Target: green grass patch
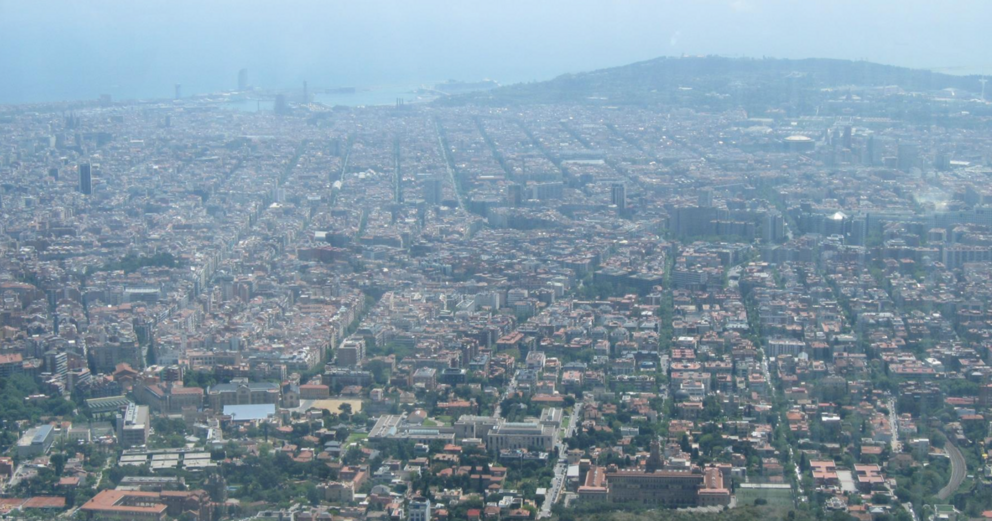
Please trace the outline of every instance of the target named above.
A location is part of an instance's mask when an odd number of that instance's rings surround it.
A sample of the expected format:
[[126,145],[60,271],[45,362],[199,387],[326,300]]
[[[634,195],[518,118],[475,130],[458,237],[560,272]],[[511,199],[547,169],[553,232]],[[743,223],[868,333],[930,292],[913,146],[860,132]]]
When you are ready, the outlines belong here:
[[736,491],[737,505],[746,506],[754,505],[755,499],[764,499],[770,507],[791,507],[794,503],[794,494],[791,487],[786,489],[756,488],[750,488],[738,486]]

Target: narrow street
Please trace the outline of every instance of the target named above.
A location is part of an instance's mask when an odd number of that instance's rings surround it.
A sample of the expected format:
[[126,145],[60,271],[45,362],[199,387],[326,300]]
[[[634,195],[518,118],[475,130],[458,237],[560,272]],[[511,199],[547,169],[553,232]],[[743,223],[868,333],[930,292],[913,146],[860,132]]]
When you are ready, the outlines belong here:
[[894,398],[890,398],[887,405],[889,410],[889,418],[892,435],[891,444],[891,450],[893,454],[901,453],[901,443],[899,440],[899,430],[898,417],[896,413],[896,402]]
[[573,436],[578,425],[577,419],[581,414],[583,402],[576,402],[573,408],[570,416],[569,423],[564,435],[556,441],[556,448],[558,452],[558,459],[554,471],[555,475],[553,479],[552,486],[546,496],[543,504],[537,516],[538,519],[550,517],[553,506],[557,501],[565,484],[567,470],[568,466],[567,461],[567,455],[568,447],[565,440]]
[[965,460],[959,449],[948,439],[945,448],[951,461],[951,474],[948,484],[943,488],[937,494],[940,499],[945,500],[955,493],[965,479],[967,470],[967,465]]
[[441,127],[439,121],[435,117],[434,122],[435,131],[439,146],[450,183],[455,194],[457,202],[459,208],[464,209],[464,205],[461,192],[460,192],[455,173],[453,162],[450,156],[441,131]]

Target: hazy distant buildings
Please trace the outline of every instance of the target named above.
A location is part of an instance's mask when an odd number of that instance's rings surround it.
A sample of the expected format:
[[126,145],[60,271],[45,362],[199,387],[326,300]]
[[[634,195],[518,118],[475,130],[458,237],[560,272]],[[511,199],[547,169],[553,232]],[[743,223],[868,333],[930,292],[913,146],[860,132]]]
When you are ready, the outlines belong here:
[[973,245],[960,245],[956,244],[947,246],[943,250],[941,260],[946,268],[950,270],[962,268],[966,263],[989,262],[992,258],[992,248],[987,246]]
[[91,165],[87,163],[79,164],[79,176],[78,191],[85,195],[90,195],[92,192],[92,186]]
[[443,181],[438,177],[431,177],[424,182],[423,187],[423,197],[426,203],[430,205],[440,205],[443,197]]
[[544,183],[535,183],[532,188],[533,192],[533,198],[543,201],[550,200],[561,199],[563,195],[564,186],[562,182],[544,182]]
[[784,220],[782,213],[777,210],[770,210],[765,215],[762,230],[763,239],[769,243],[776,243],[785,237]]
[[879,166],[883,164],[883,153],[885,146],[887,140],[878,138],[873,135],[869,135],[865,145],[862,163],[867,166]]
[[901,143],[898,145],[897,164],[898,169],[905,172],[916,166],[919,154],[917,146],[913,144]]
[[515,183],[507,187],[507,201],[510,206],[515,207],[520,206],[523,201],[523,186]]
[[946,150],[941,149],[936,152],[934,159],[933,166],[936,170],[941,171],[946,171],[950,169],[950,156]]
[[[334,435],[363,425],[368,413],[377,418],[366,439],[382,458],[358,457],[319,493],[323,500],[361,503],[358,491],[370,480],[395,519],[428,519],[455,497],[440,493],[428,504],[416,498],[430,459],[450,461],[449,477],[487,492],[487,514],[522,519],[521,506],[543,495],[515,489],[511,468],[568,456],[567,470],[543,496],[560,497],[562,482],[582,500],[660,507],[721,507],[732,503],[733,482],[757,466],[770,482],[783,475],[782,454],[763,435],[768,403],[780,403],[795,438],[835,442],[868,435],[864,450],[878,456],[897,433],[885,401],[871,385],[873,371],[887,371],[908,381],[898,386],[900,432],[941,404],[970,432],[989,415],[992,387],[979,389],[979,400],[943,401],[939,379],[957,372],[981,382],[992,373],[981,361],[990,331],[985,303],[992,297],[992,190],[988,189],[989,134],[956,113],[947,132],[899,121],[905,98],[872,89],[822,89],[823,81],[793,83],[807,104],[786,106],[787,91],[752,100],[757,111],[744,118],[736,91],[764,88],[768,60],[738,88],[675,89],[675,77],[657,91],[676,111],[594,99],[579,109],[568,103],[521,104],[508,111],[449,103],[339,110],[300,106],[300,90],[286,88],[273,111],[258,110],[244,69],[237,74],[241,95],[82,107],[74,115],[4,118],[12,137],[0,141],[0,173],[4,178],[1,377],[31,378],[48,398],[85,395],[89,415],[108,424],[67,427],[66,416],[25,423],[16,454],[36,458],[60,440],[104,445],[116,434],[121,446],[170,443],[172,435],[148,430],[151,415],[183,413],[194,446],[172,454],[126,454],[120,464],[189,469],[224,437],[245,445],[292,432],[301,401],[370,396],[360,414],[335,418]],[[106,497],[82,511],[100,519],[114,512],[174,518],[151,496]],[[710,467],[696,452],[700,420],[738,440]],[[322,440],[280,450],[302,464],[341,458],[349,443]],[[835,412],[809,408],[840,397],[858,404],[868,424],[841,425]],[[560,430],[564,408],[571,403],[580,433],[617,433],[573,447]],[[646,392],[672,395],[679,418],[672,420]],[[644,436],[638,425],[671,424],[666,437]],[[217,381],[208,388],[180,385],[186,375]],[[601,467],[587,462],[596,453],[620,454]],[[900,455],[906,464],[927,460],[924,450]],[[857,346],[867,333],[877,365]],[[459,450],[470,451],[474,466],[456,466]],[[802,135],[793,154],[781,143],[790,135]],[[385,492],[406,481],[406,500]],[[632,425],[606,426],[613,417],[631,418]],[[326,505],[298,512],[320,518]],[[810,457],[830,459],[826,445]],[[752,505],[756,490],[736,500]],[[523,397],[493,407],[502,396]],[[101,188],[92,193],[93,167]],[[673,312],[659,321],[659,305]]]
[[626,191],[624,183],[613,183],[611,186],[611,204],[615,206],[619,212],[624,212],[626,209]]
[[248,70],[245,68],[241,68],[238,74],[238,91],[246,91],[248,87]]
[[[682,206],[674,208],[671,212],[671,217],[669,221],[669,227],[677,236],[691,236],[708,235],[713,233],[713,221],[720,220],[725,212],[720,212],[715,208],[709,205],[702,205],[700,206]],[[705,193],[699,195],[701,204],[706,197]]]
[[289,108],[285,94],[278,94],[275,99],[274,106],[274,112],[280,115],[289,114]]
[[700,191],[697,197],[697,205],[702,208],[708,208],[713,206],[713,191],[709,189],[705,189]]

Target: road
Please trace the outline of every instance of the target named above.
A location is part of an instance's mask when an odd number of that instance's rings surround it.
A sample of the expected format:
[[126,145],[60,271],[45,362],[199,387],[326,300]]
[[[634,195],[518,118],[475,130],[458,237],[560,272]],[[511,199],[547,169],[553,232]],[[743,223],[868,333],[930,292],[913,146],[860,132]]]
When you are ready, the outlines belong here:
[[27,465],[23,463],[19,465],[17,465],[11,477],[7,482],[5,486],[1,490],[5,495],[7,491],[17,486],[21,479],[22,470],[23,471],[27,470]]
[[798,464],[795,458],[793,449],[790,445],[789,449],[790,461],[793,461],[796,482],[797,494],[797,499],[801,502],[806,502],[806,495],[803,486],[803,482],[801,472]]
[[[564,440],[572,436],[578,424],[576,420],[580,414],[582,407],[582,402],[578,402],[574,405],[566,432],[563,437],[560,430],[556,432],[555,448],[559,456],[554,471],[553,481],[537,517],[542,518],[550,517],[552,507],[557,500],[565,483],[567,468],[567,459],[565,455],[568,449]],[[505,391],[494,408],[494,418],[502,418],[501,402],[514,394],[516,390],[516,374],[510,380]]]
[[765,379],[766,392],[769,396],[775,394],[776,388],[771,378],[771,375],[769,367],[768,358],[764,353],[763,347],[762,350],[762,356],[761,367],[762,373]]
[[965,460],[959,449],[948,439],[945,448],[950,458],[951,464],[951,475],[948,484],[938,492],[938,496],[941,500],[945,500],[953,494],[960,486],[966,477],[967,467]]
[[896,412],[896,402],[894,398],[888,399],[889,418],[892,437],[891,444],[891,450],[893,454],[897,454],[901,452],[901,444],[899,440],[899,427],[898,418]]
[[911,514],[913,521],[919,521],[919,519],[913,507],[912,503],[906,502],[907,503],[902,503],[903,507]]
[[435,131],[448,176],[455,194],[458,206],[460,209],[464,209],[464,205],[456,178],[452,159],[449,155],[449,153],[442,136],[440,124],[437,118],[435,116],[434,123]]
[[555,446],[559,457],[554,470],[554,476],[552,485],[546,496],[543,504],[537,515],[538,519],[550,517],[552,507],[557,501],[563,489],[566,480],[567,466],[567,455],[568,447],[565,440],[573,436],[578,425],[578,419],[581,414],[583,402],[576,402],[573,408],[565,434],[556,440]]
[[501,418],[501,404],[503,400],[510,398],[516,389],[516,375],[511,377],[511,378],[504,393],[497,402],[494,408],[494,412],[493,416],[498,419]]
[[[537,519],[550,517],[552,508],[559,498],[565,485],[567,469],[567,455],[568,447],[565,440],[573,436],[578,426],[578,419],[581,414],[583,405],[581,401],[574,404],[567,428],[563,435],[560,430],[556,431],[555,448],[559,457],[554,469],[554,477],[550,488],[546,495],[542,506],[537,515]],[[494,408],[494,417],[501,418],[501,402],[516,393],[516,374],[510,380],[505,391]]]
[[[807,497],[803,485],[802,476],[799,467],[798,462],[795,457],[793,448],[790,445],[789,450],[790,461],[794,464],[797,497],[798,501],[803,503],[807,501]],[[768,395],[772,396],[776,394],[777,388],[773,382],[768,361],[768,356],[764,353],[764,349],[761,348],[762,352],[761,369],[765,379],[765,383]]]

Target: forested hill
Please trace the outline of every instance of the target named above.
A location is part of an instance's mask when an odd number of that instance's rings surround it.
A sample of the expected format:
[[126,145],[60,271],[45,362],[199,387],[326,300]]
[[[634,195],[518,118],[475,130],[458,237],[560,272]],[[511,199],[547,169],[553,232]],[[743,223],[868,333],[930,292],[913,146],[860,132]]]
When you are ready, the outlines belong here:
[[790,60],[711,57],[663,57],[628,65],[583,73],[562,75],[549,81],[511,85],[488,91],[447,98],[442,103],[490,103],[495,104],[572,102],[618,104],[641,103],[689,104],[700,102],[709,105],[768,103],[818,97],[817,93],[826,89],[842,89],[856,94],[864,88],[894,86],[910,92],[932,92],[947,88],[959,90],[955,95],[976,99],[981,89],[978,76],[958,76],[860,61],[821,59]]

